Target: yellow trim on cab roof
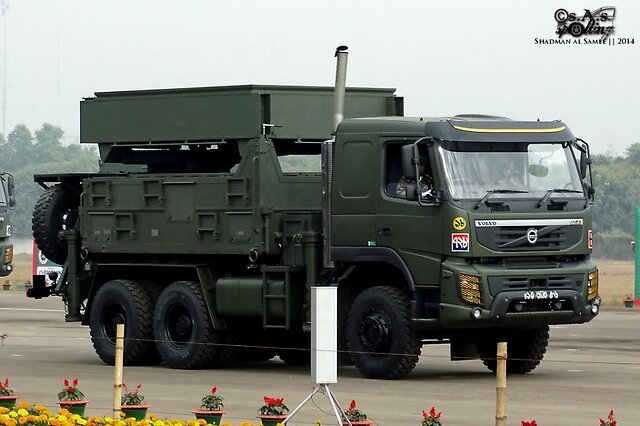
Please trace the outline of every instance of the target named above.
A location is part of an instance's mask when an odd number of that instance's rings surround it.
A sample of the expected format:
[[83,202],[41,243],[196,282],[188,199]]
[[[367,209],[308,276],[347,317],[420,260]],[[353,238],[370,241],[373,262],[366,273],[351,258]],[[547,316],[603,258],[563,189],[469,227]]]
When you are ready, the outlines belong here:
[[507,128],[499,128],[493,129],[477,128],[465,127],[454,125],[453,126],[455,129],[463,131],[479,133],[548,133],[561,132],[567,128],[563,126],[555,128],[543,129],[519,129],[515,128],[511,129]]

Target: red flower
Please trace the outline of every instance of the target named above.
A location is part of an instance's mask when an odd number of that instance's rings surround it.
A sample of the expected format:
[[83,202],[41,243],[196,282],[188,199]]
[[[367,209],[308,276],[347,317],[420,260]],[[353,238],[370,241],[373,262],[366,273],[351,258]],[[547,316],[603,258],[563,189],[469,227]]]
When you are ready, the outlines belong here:
[[64,379],[64,386],[67,387],[69,386],[69,382],[68,379]]
[[66,388],[69,393],[73,393],[74,389],[73,387],[69,386]]
[[5,378],[5,379],[4,383],[0,382],[0,389],[8,388],[9,384],[8,378]]
[[349,406],[348,410],[352,410],[356,408],[356,401],[354,400],[352,400]]
[[214,386],[214,387],[211,388],[211,393],[214,394],[215,394],[215,393],[217,389],[218,388]]
[[538,426],[536,421],[534,420],[530,421],[526,421],[522,420],[521,422],[521,426]]
[[73,386],[77,386],[78,384],[78,380],[77,378],[73,380]]

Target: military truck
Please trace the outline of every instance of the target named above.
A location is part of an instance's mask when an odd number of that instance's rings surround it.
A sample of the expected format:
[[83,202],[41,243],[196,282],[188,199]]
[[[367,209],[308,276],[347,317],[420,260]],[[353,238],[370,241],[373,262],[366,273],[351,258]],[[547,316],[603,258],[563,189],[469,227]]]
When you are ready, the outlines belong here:
[[[338,286],[339,348],[366,378],[398,379],[414,369],[424,343],[450,343],[452,359],[481,358],[488,369],[495,369],[495,342],[509,342],[508,371],[526,374],[539,364],[547,347],[550,324],[585,323],[599,314],[598,271],[591,258],[591,185],[588,146],[559,121],[515,121],[499,116],[403,117],[403,100],[390,88],[348,88],[343,94],[338,76],[336,88],[256,85],[95,93],[81,102],[81,142],[98,144],[102,164],[99,173],[38,175],[34,179],[45,189],[33,212],[35,242],[48,258],[65,266],[53,288],[36,277],[30,296],[62,295],[67,305],[66,320],[88,324],[96,353],[105,363],[114,364],[116,323],[126,323],[124,364],[162,363],[170,368],[191,369],[221,366],[231,361],[268,359],[276,355],[289,364],[309,363],[311,286]],[[418,182],[419,157],[427,158],[435,187],[422,191]],[[282,165],[299,163],[302,157],[323,165],[315,171],[292,171]],[[401,179],[406,183],[403,197],[396,190]]]
[[15,206],[15,199],[14,180],[11,174],[4,172],[0,172],[0,262],[0,276],[8,276],[13,270],[13,245],[10,239],[12,232],[10,221],[10,209]]

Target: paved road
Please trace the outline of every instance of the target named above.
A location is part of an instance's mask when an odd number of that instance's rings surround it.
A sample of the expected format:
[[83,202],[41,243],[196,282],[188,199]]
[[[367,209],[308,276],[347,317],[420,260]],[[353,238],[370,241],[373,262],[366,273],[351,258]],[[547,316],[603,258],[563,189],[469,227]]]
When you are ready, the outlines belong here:
[[[594,425],[613,408],[621,425],[640,425],[640,309],[602,312],[599,318],[586,325],[554,327],[551,333],[551,343],[544,362],[531,374],[524,376],[510,376],[508,380],[508,425],[520,425],[520,419],[537,419],[539,425],[554,426]],[[57,297],[38,301],[25,299],[21,291],[0,292],[0,335],[7,334],[0,348],[0,378],[9,377],[12,387],[21,395],[21,399],[54,407],[64,378],[80,378],[80,387],[91,402],[86,410],[88,415],[109,415],[113,390],[113,368],[102,364],[93,350],[87,328],[75,323],[64,323],[62,302]],[[495,377],[477,361],[449,362],[447,345],[424,346],[419,364],[411,375],[400,381],[364,380],[353,367],[340,367],[338,383],[330,386],[344,407],[354,397],[362,409],[380,425],[416,426],[420,420],[420,410],[435,406],[442,411],[447,426],[481,426],[494,424],[495,406]],[[312,391],[308,367],[289,367],[276,360],[221,370],[184,371],[157,367],[125,367],[124,381],[131,385],[142,384],[142,393],[153,406],[150,410],[161,417],[189,419],[191,410],[197,409],[201,398],[214,384],[225,398],[226,420],[237,426],[242,420],[252,421],[264,395],[284,398],[292,409]],[[324,424],[333,424],[328,400],[320,393],[289,424],[294,425],[312,424],[317,418]]]

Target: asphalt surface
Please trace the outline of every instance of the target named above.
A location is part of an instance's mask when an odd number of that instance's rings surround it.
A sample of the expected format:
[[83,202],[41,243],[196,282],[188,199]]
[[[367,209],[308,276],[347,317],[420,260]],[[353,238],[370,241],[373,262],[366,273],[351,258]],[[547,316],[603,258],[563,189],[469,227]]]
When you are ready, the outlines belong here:
[[[613,408],[620,425],[640,425],[640,310],[604,311],[589,324],[552,327],[551,340],[545,359],[535,371],[525,376],[509,376],[507,395],[507,424],[520,426],[520,420],[536,420],[541,426],[576,425],[594,425]],[[63,303],[57,298],[28,301],[20,291],[0,291],[0,335],[4,335],[0,349],[0,378],[9,377],[11,387],[20,395],[20,400],[39,403],[54,408],[65,378],[79,378],[81,390],[91,402],[87,408],[87,415],[110,415],[113,395],[114,368],[102,363],[93,350],[88,328],[76,323],[64,323]],[[479,426],[495,424],[495,377],[478,361],[449,361],[449,345],[424,345],[418,366],[408,377],[397,381],[367,380],[353,367],[340,367],[338,382],[329,386],[345,409],[352,399],[379,425],[415,426],[421,422],[420,409],[428,410],[432,406],[443,413],[443,424],[447,426]],[[310,394],[313,388],[308,367],[289,367],[275,358],[270,361],[232,366],[228,368],[195,371],[173,370],[161,366],[145,367],[124,367],[124,382],[131,386],[142,384],[141,392],[152,406],[150,411],[160,417],[192,419],[191,410],[198,409],[201,399],[215,385],[224,399],[226,413],[223,420],[237,426],[242,421],[253,421],[264,396],[283,397],[291,410]],[[318,392],[288,424],[293,425],[312,425],[318,418],[324,424],[336,424],[327,398]]]

